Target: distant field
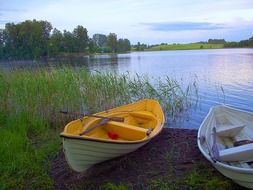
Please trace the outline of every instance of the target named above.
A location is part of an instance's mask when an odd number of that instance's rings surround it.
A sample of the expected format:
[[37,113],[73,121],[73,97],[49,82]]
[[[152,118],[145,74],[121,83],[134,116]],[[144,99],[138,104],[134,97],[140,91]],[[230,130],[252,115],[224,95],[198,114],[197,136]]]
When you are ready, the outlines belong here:
[[155,46],[151,48],[145,49],[145,51],[153,51],[170,50],[184,50],[201,49],[213,49],[224,48],[224,44],[215,44],[199,43],[192,43],[188,44],[175,44],[161,45]]

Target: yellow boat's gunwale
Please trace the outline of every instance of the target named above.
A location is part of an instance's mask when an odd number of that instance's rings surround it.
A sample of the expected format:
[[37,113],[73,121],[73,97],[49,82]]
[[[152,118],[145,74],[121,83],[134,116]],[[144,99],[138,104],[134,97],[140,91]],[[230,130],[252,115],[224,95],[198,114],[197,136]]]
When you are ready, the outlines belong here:
[[152,133],[148,136],[149,137],[142,140],[132,141],[121,141],[117,140],[103,139],[89,137],[83,136],[70,135],[60,134],[60,138],[61,137],[69,139],[73,139],[86,141],[89,140],[87,141],[101,142],[115,144],[136,144],[145,142],[150,140],[156,136],[162,131],[164,123],[162,123],[158,122],[158,125],[155,127],[156,129],[159,125],[159,129],[160,128],[153,136]]
[[[143,140],[135,141],[121,141],[113,140],[115,141],[111,140],[105,140],[92,138],[88,138],[75,136],[70,136],[62,135],[62,134],[59,136],[63,137],[63,141],[64,139],[65,138],[75,140],[89,141],[98,142],[106,143],[111,144],[138,144],[149,141],[154,137],[153,135],[152,138],[147,138]],[[161,130],[160,131],[154,136],[158,135],[159,134]]]
[[[145,138],[141,140],[131,141],[124,141],[116,140],[104,139],[94,138],[86,136],[79,136],[67,134],[64,134],[66,127],[65,128],[63,132],[59,136],[63,138],[64,141],[64,138],[76,140],[88,141],[99,142],[107,143],[112,144],[138,144],[149,141],[156,136],[162,131],[164,124],[165,118],[163,114],[160,122],[160,120],[156,120],[158,121],[156,127],[155,125],[154,129],[158,128],[155,134],[151,134]],[[117,112],[119,107],[115,107],[117,108],[114,108],[107,110],[94,114],[95,115],[102,115],[103,117],[103,114],[110,113],[106,115],[108,116],[107,117],[115,113],[115,111]],[[150,101],[153,101],[159,104],[159,102],[155,100],[148,99],[144,99],[138,102]],[[134,102],[129,104],[121,106],[120,107],[130,106],[131,105],[136,104],[136,102]],[[131,112],[135,110],[130,110],[132,111],[119,111],[122,112]],[[67,124],[69,125],[73,122],[77,121],[75,120]],[[84,118],[87,117],[86,115]]]

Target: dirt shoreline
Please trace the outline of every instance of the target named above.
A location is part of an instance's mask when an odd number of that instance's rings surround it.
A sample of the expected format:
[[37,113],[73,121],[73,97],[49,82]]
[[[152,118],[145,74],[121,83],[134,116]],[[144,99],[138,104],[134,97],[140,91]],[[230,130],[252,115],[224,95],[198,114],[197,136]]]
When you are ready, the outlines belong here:
[[196,168],[197,165],[209,170],[218,176],[222,177],[201,154],[197,146],[196,137],[197,139],[197,130],[185,129],[165,128],[158,136],[149,143],[136,151],[124,156],[98,164],[89,169],[86,173],[76,173],[69,168],[65,160],[63,152],[61,151],[52,162],[51,175],[54,181],[54,185],[55,189],[67,189],[77,187],[82,187],[82,189],[101,189],[101,186],[108,182],[119,184],[119,183],[126,184],[130,184],[133,189],[145,189],[152,179],[153,180],[160,179],[165,177],[172,182],[181,181],[181,188],[186,190],[185,175]]

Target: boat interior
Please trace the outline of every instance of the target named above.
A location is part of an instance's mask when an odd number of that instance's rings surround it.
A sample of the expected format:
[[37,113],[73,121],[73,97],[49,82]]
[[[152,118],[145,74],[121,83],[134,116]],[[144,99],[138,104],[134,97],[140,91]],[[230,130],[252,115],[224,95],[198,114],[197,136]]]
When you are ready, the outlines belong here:
[[220,156],[220,160],[234,166],[246,168],[253,168],[253,122],[246,117],[245,119],[239,119],[232,113],[228,114],[223,114],[216,115],[215,120],[216,132],[217,144],[219,151]]
[[156,116],[152,112],[144,111],[130,111],[126,112],[116,112],[106,117],[112,117],[123,118],[123,121],[106,120],[106,122],[103,122],[103,119],[99,118],[89,117],[85,118],[81,121],[82,120],[76,120],[70,123],[69,124],[64,132],[66,134],[74,135],[88,138],[99,139],[113,140],[120,141],[136,141],[146,139],[157,127],[161,126]]

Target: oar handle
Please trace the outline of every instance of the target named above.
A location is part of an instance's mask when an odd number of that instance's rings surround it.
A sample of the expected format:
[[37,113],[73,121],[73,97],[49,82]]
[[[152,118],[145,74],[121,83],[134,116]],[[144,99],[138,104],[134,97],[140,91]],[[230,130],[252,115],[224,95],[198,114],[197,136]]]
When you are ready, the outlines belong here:
[[71,115],[84,115],[78,112],[69,112],[64,110],[60,110],[59,113]]
[[212,152],[212,155],[216,161],[218,161],[220,156],[219,153],[219,149],[218,149],[216,141],[217,141],[216,138],[217,134],[216,133],[216,127],[213,127],[212,130],[213,139],[213,143],[211,148]]
[[69,114],[69,112],[61,110],[60,109],[59,113],[68,114]]
[[104,119],[108,119],[107,118],[113,121],[120,122],[124,122],[124,118],[122,117],[108,117],[96,115],[90,114],[81,114],[77,112],[71,112],[60,110],[60,113],[65,114],[77,115],[81,115],[82,117],[86,116],[88,117],[92,117]]
[[199,140],[201,144],[204,143],[206,144],[207,149],[209,153],[209,155],[213,162],[216,163],[218,160],[219,159],[216,154],[213,153],[213,147],[210,145],[209,144],[205,136],[201,136],[200,135]]

